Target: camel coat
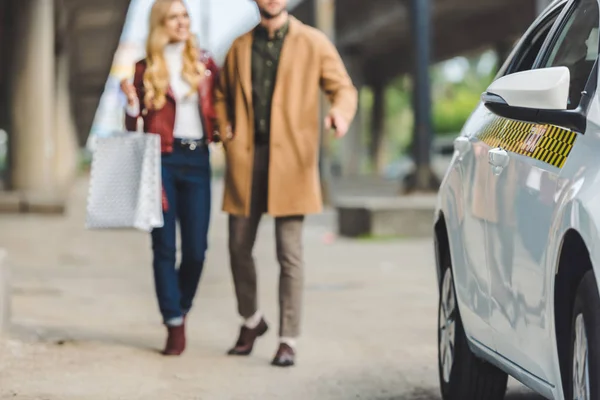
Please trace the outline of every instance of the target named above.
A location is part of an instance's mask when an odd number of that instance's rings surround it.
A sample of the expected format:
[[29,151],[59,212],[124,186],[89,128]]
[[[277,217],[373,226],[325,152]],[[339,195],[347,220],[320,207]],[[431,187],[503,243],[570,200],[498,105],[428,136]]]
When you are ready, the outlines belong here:
[[[319,213],[322,209],[322,198],[320,186],[318,164],[320,124],[320,90],[323,89],[331,103],[331,112],[337,113],[350,123],[354,117],[357,107],[357,92],[335,47],[323,33],[291,17],[289,28],[281,53],[272,104],[270,141],[268,213],[274,217]],[[251,55],[253,36],[252,31],[235,40],[226,58],[215,93],[217,124],[224,142],[226,161],[225,186],[222,210],[232,215],[249,216],[254,150],[254,119],[252,101]],[[232,138],[228,139],[228,132],[232,132]]]

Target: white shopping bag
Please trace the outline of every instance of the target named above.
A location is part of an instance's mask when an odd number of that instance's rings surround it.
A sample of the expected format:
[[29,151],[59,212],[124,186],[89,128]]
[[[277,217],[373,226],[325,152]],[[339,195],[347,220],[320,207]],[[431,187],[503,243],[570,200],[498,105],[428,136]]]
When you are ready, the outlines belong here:
[[87,206],[86,229],[133,228],[148,232],[163,225],[161,163],[160,137],[158,135],[139,132],[126,132],[96,139],[92,160],[91,175]]

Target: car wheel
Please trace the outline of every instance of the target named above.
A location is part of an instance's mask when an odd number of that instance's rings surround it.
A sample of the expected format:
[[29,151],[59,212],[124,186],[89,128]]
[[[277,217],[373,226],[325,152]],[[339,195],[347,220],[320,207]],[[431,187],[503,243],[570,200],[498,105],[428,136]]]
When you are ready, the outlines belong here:
[[593,271],[589,271],[584,276],[578,288],[574,304],[571,328],[571,367],[570,382],[567,399],[582,400],[600,399],[599,385],[600,381],[600,371],[599,367],[600,357],[600,298],[595,277]]
[[451,268],[445,268],[440,293],[438,327],[438,361],[440,386],[443,400],[503,400],[506,391],[508,375],[492,365],[476,357],[469,349],[456,300],[455,291]]

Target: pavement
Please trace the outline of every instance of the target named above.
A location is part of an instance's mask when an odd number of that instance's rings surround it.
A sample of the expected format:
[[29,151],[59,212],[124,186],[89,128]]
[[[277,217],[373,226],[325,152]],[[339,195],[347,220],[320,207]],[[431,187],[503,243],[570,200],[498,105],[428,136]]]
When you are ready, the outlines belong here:
[[[237,316],[226,250],[226,218],[220,211],[221,182],[215,181],[209,256],[195,305],[189,319],[187,351],[179,358],[165,358],[158,353],[165,338],[153,290],[149,234],[132,231],[85,231],[84,226],[87,179],[81,179],[72,191],[67,216],[0,215],[0,245],[7,249],[12,275],[12,330],[0,340],[0,399],[44,400],[183,399],[190,400],[305,399],[438,400],[436,346],[437,297],[431,240],[343,240],[332,235],[333,213],[308,218],[305,231],[306,287],[303,332],[298,349],[297,367],[282,370],[269,366],[277,345],[277,270],[272,219],[265,218],[261,226],[255,252],[259,269],[260,304],[272,326],[267,336],[258,342],[252,357],[230,358],[224,353],[235,342],[240,321]],[[540,399],[513,382],[508,398],[514,400]]]

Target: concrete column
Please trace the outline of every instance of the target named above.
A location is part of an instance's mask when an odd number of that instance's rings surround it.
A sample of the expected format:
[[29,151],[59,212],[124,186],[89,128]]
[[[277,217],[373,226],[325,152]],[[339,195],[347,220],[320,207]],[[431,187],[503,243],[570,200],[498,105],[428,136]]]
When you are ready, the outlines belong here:
[[371,130],[370,135],[371,139],[369,151],[370,160],[374,173],[378,174],[382,172],[383,166],[383,151],[382,144],[384,139],[385,119],[385,85],[382,83],[377,83],[373,85],[373,104],[371,112]]
[[69,87],[69,62],[68,53],[64,52],[58,56],[56,65],[57,67],[56,86],[55,135],[56,156],[54,159],[54,168],[56,187],[60,193],[67,193],[74,181],[76,176],[79,164],[79,149],[74,118],[71,106],[71,101]]
[[432,169],[430,157],[432,138],[431,103],[431,80],[429,71],[431,59],[431,0],[411,0],[411,24],[413,40],[414,63],[413,76],[413,103],[415,122],[412,145],[415,168],[404,180],[403,191],[407,193],[418,191],[435,192],[439,186],[439,182]]
[[355,86],[359,92],[359,106],[354,120],[351,125],[349,130],[341,145],[341,172],[343,177],[354,177],[360,174],[360,170],[363,151],[363,122],[360,98],[360,92],[364,82],[364,74],[362,61],[358,55],[344,55],[343,53],[342,57],[349,74]]
[[[332,170],[331,137],[324,130],[323,124],[321,124],[320,140],[319,168],[321,183],[321,188],[324,204],[331,204],[332,199],[331,186],[330,188]],[[335,0],[306,0],[310,2],[310,6],[313,12],[313,21],[316,28],[320,30],[335,44],[335,19],[336,7]],[[321,94],[320,101],[320,119],[322,122],[330,107],[324,94]]]
[[54,0],[29,0],[26,7],[20,7],[21,13],[19,20],[19,45],[15,49],[15,63],[13,72],[14,80],[13,85],[12,114],[14,135],[13,152],[13,187],[29,197],[47,198],[55,194],[54,162],[56,151],[56,144],[54,139],[56,100],[55,96],[54,15]]
[[[10,154],[7,147],[10,139],[10,113],[8,109],[10,94],[9,84],[10,80],[9,71],[10,62],[0,63],[0,158],[5,160],[4,169],[0,170],[0,191],[6,190],[10,183],[9,168],[10,170],[10,161],[8,158]],[[6,1],[0,1],[0,60],[11,60],[11,48],[15,45],[14,41],[2,40],[4,38],[9,37],[13,34],[10,23],[13,19],[12,12],[14,5]]]

